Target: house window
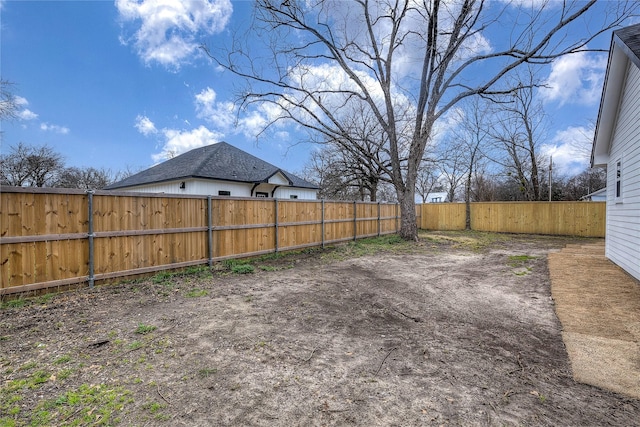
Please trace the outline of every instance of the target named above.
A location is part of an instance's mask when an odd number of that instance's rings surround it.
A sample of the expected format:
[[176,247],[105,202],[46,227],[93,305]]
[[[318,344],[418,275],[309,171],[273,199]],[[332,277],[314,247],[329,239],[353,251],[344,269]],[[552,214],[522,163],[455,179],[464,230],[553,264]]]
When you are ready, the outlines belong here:
[[432,204],[433,203],[437,203],[442,202],[442,198],[440,197],[435,197],[431,199]]
[[616,200],[620,202],[622,197],[622,163],[619,159],[616,163],[616,179],[615,196]]
[[298,199],[298,195],[290,195],[290,199]]
[[264,192],[256,192],[256,197],[261,198],[266,198],[268,197],[268,193]]
[[220,190],[222,191],[218,191],[218,195],[221,196],[231,196],[231,192],[229,191],[224,191]]

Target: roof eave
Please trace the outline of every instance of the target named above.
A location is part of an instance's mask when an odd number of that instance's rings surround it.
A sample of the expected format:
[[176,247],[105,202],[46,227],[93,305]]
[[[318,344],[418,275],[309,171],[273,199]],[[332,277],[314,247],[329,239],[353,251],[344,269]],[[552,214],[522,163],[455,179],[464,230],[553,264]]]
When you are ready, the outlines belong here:
[[620,46],[626,46],[621,40],[614,35],[612,40],[598,115],[592,148],[591,159],[591,167],[606,165],[608,161],[610,145],[622,92],[627,65],[629,59],[628,52]]

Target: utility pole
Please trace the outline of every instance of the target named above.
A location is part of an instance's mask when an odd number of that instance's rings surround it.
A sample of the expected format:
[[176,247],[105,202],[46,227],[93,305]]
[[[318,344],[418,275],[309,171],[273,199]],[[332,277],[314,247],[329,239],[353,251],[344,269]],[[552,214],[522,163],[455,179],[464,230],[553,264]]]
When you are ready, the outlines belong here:
[[549,173],[549,202],[553,201],[552,200],[552,167],[553,165],[552,156],[550,156]]

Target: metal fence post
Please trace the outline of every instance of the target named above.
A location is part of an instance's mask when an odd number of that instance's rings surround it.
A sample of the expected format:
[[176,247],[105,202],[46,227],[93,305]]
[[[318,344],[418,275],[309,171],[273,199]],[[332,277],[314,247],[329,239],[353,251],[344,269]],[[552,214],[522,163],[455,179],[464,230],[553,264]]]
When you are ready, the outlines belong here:
[[321,201],[321,234],[322,232],[321,241],[322,247],[324,250],[325,246],[325,202],[323,198]]
[[89,275],[88,279],[89,287],[93,288],[95,280],[94,272],[95,268],[94,263],[95,263],[94,250],[94,239],[95,235],[94,232],[93,209],[93,196],[94,192],[91,190],[87,190],[88,204],[88,242],[89,258],[88,262],[89,266]]
[[379,201],[378,200],[377,207],[377,211],[378,216],[377,220],[378,230],[378,237],[380,237],[381,233],[381,206]]
[[213,218],[212,211],[212,197],[210,194],[207,198],[207,217],[208,231],[207,229],[208,235],[208,263],[209,267],[213,267],[213,231],[212,216]]
[[278,215],[279,217],[278,206],[278,200],[274,198],[275,206],[275,234],[275,250],[276,254],[278,252],[279,240]]
[[354,206],[354,218],[353,222],[354,230],[354,241],[356,241],[357,237],[357,202],[355,201],[353,202]]

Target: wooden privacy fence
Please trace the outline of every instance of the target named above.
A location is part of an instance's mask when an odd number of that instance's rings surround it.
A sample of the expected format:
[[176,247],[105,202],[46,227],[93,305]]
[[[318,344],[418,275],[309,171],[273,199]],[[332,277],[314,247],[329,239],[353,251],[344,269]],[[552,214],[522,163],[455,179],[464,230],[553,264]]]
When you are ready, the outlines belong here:
[[[479,202],[471,204],[471,229],[480,231],[532,234],[561,235],[591,237],[605,237],[605,230],[606,202]],[[465,230],[465,203],[432,203],[420,205],[420,211],[419,227],[423,229],[438,230]]]
[[379,203],[228,198],[100,191],[88,192],[69,190],[2,187],[0,193],[0,295],[85,283],[92,285],[96,281],[215,262],[219,260],[317,246],[398,232],[399,224],[399,209],[397,205]]

